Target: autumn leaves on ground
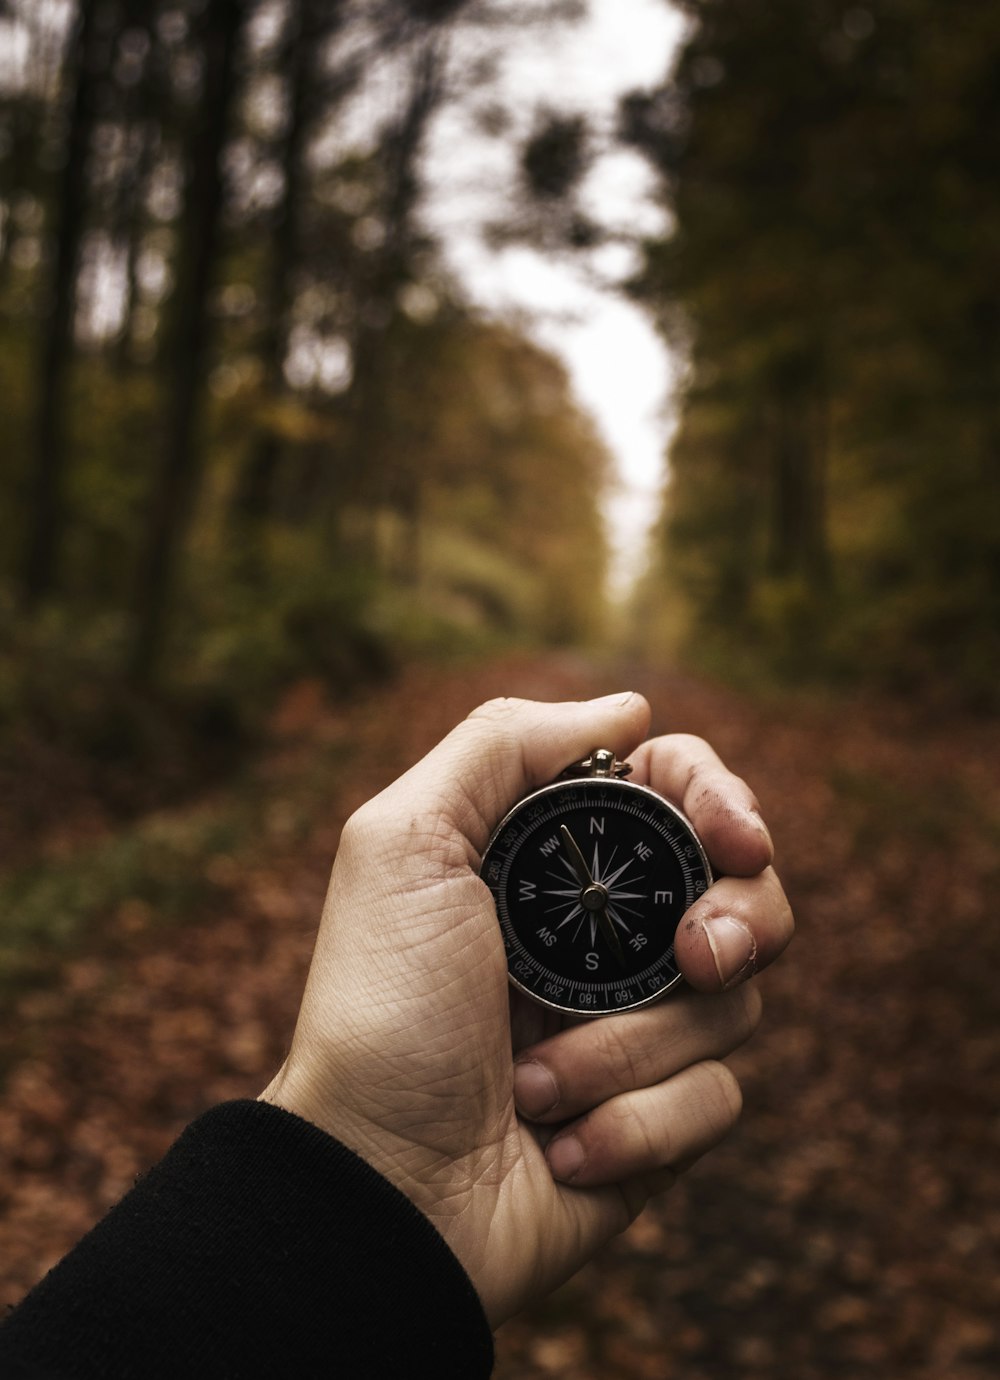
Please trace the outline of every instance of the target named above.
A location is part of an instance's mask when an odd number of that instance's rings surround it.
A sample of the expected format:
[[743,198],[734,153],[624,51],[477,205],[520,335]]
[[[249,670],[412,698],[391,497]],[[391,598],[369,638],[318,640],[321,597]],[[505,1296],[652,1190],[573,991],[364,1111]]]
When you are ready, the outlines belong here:
[[[762,981],[767,1014],[759,1034],[734,1060],[745,1088],[744,1121],[735,1135],[558,1294],[500,1331],[497,1374],[503,1380],[556,1376],[571,1380],[718,1380],[743,1377],[975,1380],[997,1374],[998,1127],[995,1082],[1000,1060],[995,991],[1000,932],[987,902],[998,878],[997,724],[939,719],[914,707],[867,702],[757,701],[680,674],[554,658],[409,671],[394,683],[336,707],[309,681],[291,689],[273,718],[267,750],[238,777],[153,814],[114,819],[62,763],[47,763],[56,807],[26,816],[8,782],[1,817],[5,930],[4,1094],[0,1110],[0,1302],[14,1302],[167,1145],[186,1122],[214,1101],[257,1094],[279,1061],[290,1035],[338,829],[353,807],[399,772],[481,699],[497,693],[572,699],[634,686],[652,699],[655,730],[704,734],[759,793],[800,925],[795,945]],[[32,916],[43,910],[42,949],[31,951]]]

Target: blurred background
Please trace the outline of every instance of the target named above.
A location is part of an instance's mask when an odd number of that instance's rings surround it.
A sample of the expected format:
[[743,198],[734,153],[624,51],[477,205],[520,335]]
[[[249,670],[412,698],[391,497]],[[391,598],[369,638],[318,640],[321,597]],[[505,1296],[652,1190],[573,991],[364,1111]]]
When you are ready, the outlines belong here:
[[744,1128],[574,1282],[500,1333],[498,1376],[979,1380],[998,1371],[999,1116],[993,900],[1000,872],[1000,9],[970,0],[366,0],[0,0],[0,1080],[0,1302],[14,1302],[205,1105],[259,1092],[286,1049],[340,823],[488,694],[576,698],[634,686],[651,697],[656,730],[704,733],[760,794],[802,930],[794,949],[763,981],[769,1020],[737,1062],[748,1096]]

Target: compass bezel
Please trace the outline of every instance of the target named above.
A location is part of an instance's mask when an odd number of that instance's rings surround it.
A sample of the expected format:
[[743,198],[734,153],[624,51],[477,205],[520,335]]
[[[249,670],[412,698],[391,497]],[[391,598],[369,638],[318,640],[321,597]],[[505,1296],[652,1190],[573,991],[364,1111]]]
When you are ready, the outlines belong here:
[[[707,854],[689,818],[675,805],[650,787],[604,774],[562,778],[531,792],[507,812],[492,832],[481,861],[480,875],[491,891],[504,944],[510,984],[537,1003],[564,1014],[584,1018],[606,1016],[651,1005],[679,986],[684,978],[673,962],[674,939],[679,922],[690,905],[713,884],[714,876]],[[608,803],[612,795],[644,803],[647,814],[661,813],[672,828],[669,834],[659,829],[683,874],[685,861],[694,873],[703,872],[702,886],[697,881],[672,920],[669,945],[660,945],[650,964],[618,985],[617,992],[628,996],[621,1000],[609,996],[616,990],[613,980],[589,983],[567,976],[562,979],[563,987],[603,991],[604,997],[598,1005],[569,1004],[558,995],[534,987],[548,971],[532,956],[519,932],[515,906],[507,893],[514,859],[525,844],[565,813],[587,808],[589,803]],[[657,965],[662,966],[669,958],[672,974],[654,990],[632,991],[642,973]],[[680,857],[680,849],[694,848],[694,853]],[[549,806],[558,800],[562,808],[551,811]],[[612,801],[616,813],[621,814],[620,802]],[[530,975],[524,965],[535,968]],[[534,917],[525,923],[538,923]]]

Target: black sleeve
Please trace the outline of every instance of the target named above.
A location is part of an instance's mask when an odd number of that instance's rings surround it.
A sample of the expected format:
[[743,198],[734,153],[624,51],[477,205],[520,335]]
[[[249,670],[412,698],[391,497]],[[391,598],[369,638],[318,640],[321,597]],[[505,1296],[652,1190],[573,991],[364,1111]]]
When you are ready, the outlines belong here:
[[313,1125],[268,1104],[241,1100],[216,1107],[190,1125],[159,1164],[37,1285],[0,1328],[0,1376],[34,1380],[156,1380],[179,1377],[272,1377],[377,1380],[426,1374],[438,1380],[480,1380],[492,1371],[493,1347],[489,1326],[472,1283],[436,1229],[405,1196],[356,1155]]

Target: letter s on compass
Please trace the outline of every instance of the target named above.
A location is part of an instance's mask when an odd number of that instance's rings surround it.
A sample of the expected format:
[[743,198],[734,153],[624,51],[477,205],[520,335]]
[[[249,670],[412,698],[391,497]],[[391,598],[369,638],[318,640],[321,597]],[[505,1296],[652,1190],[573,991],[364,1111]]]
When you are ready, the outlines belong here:
[[623,779],[630,769],[606,749],[597,749],[584,761],[573,765],[556,781],[521,800],[496,827],[484,853],[480,873],[493,894],[505,946],[509,977],[513,985],[544,1005],[573,1015],[600,1016],[634,1008],[657,1000],[682,980],[674,958],[674,938],[680,917],[713,882],[710,864],[692,825],[678,809],[654,791]]

